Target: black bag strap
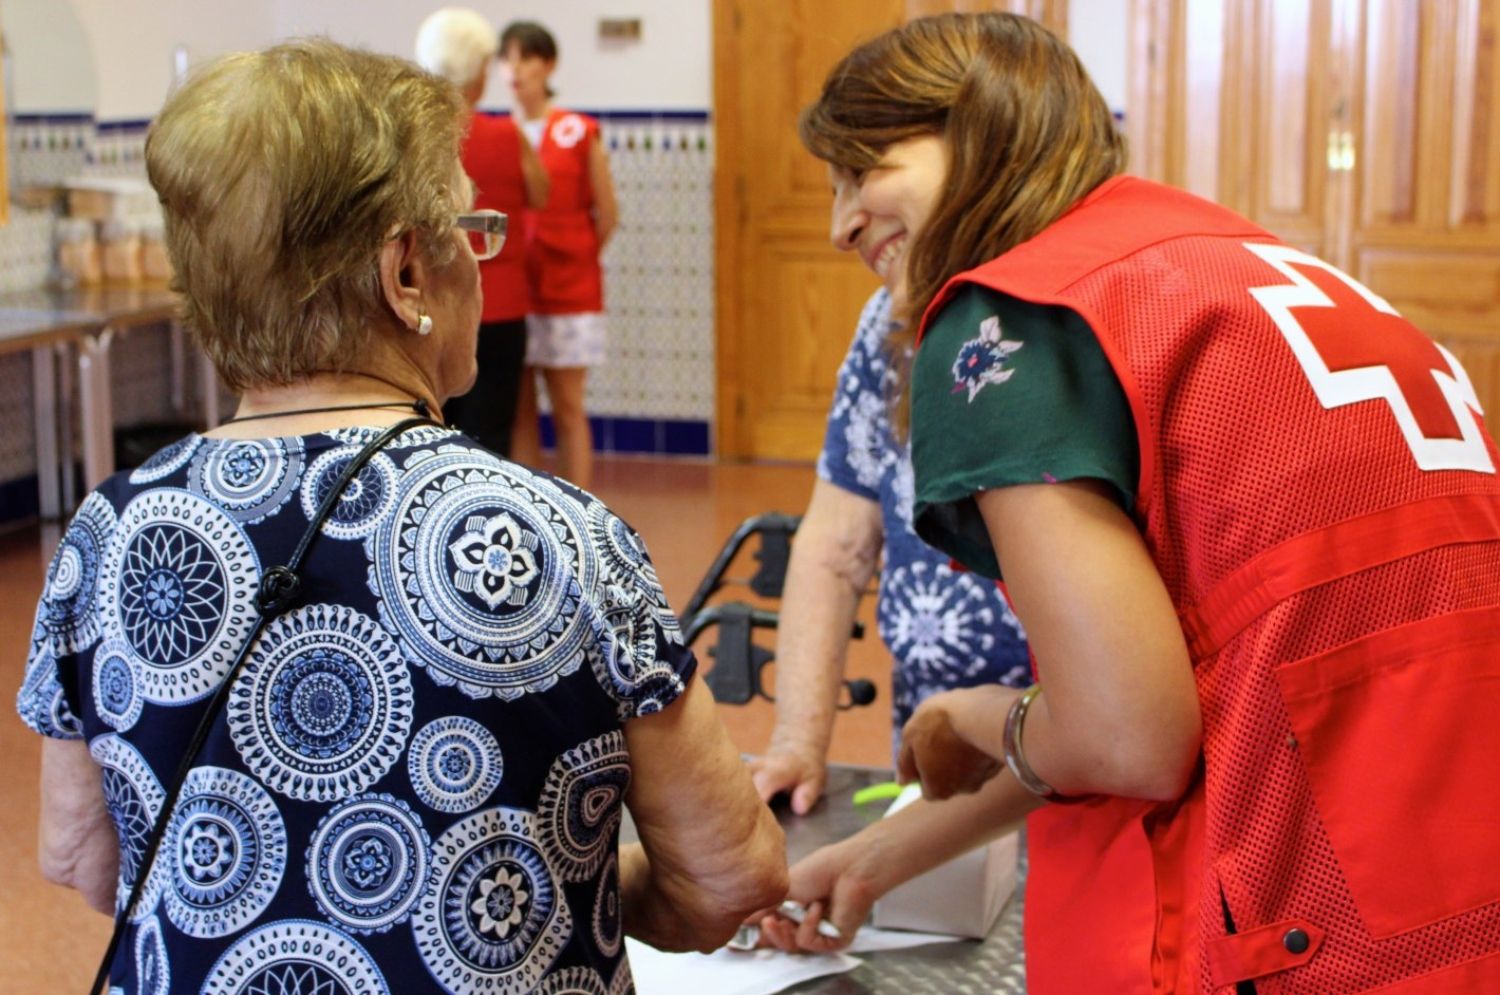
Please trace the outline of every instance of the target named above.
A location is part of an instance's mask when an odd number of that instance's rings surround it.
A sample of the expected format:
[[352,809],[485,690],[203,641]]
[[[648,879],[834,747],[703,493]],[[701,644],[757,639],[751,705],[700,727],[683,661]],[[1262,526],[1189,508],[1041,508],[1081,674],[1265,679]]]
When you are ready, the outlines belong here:
[[208,705],[165,793],[161,808],[142,856],[129,897],[116,919],[112,935],[90,990],[90,995],[100,995],[108,981],[109,971],[133,910],[143,893],[183,784],[224,705],[228,692],[266,623],[289,608],[300,596],[301,580],[298,572],[309,549],[345,488],[376,453],[405,431],[421,425],[441,425],[426,416],[406,419],[390,427],[368,443],[346,466],[320,503],[316,512],[286,565],[272,567],[263,574],[255,599],[258,615],[245,642]]

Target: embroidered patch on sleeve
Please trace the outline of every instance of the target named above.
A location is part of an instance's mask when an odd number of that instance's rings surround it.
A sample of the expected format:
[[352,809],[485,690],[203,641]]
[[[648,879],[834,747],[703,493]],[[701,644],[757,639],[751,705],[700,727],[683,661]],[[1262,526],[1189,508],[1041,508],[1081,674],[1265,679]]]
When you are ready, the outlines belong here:
[[952,368],[955,383],[953,394],[967,388],[967,399],[970,404],[982,388],[988,385],[1004,383],[1011,378],[1015,370],[1004,366],[1006,358],[1022,347],[1025,343],[1003,340],[999,317],[991,316],[980,323],[979,336],[962,344]]

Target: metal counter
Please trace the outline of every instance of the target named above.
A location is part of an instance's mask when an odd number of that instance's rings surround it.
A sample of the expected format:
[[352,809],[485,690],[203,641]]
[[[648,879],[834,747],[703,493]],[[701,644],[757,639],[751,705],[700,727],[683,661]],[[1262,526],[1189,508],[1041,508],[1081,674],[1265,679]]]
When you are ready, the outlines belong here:
[[[981,995],[1022,993],[1026,991],[1022,942],[1023,891],[1026,865],[1023,839],[1019,882],[988,937],[982,941],[963,940],[903,950],[855,955],[865,963],[852,972],[802,983],[786,990],[797,995]],[[822,846],[847,837],[880,818],[886,806],[878,803],[859,810],[851,802],[854,790],[893,778],[889,769],[830,764],[825,796],[810,814],[798,817],[782,804],[776,808],[777,817],[786,835],[789,861],[793,863]],[[628,817],[622,829],[622,841],[635,839]]]
[[[110,351],[113,340],[135,328],[154,325],[170,329],[172,337],[172,386],[174,407],[183,407],[185,368],[183,333],[174,320],[178,298],[163,286],[36,288],[0,295],[0,354],[29,349],[33,353],[34,411],[41,513],[44,519],[55,519],[72,510],[72,474],[63,469],[72,465],[72,422],[75,393],[79,415],[85,488],[93,488],[114,470],[112,395],[110,385]],[[212,385],[204,390],[204,418],[211,425],[217,422],[217,389]],[[209,386],[217,383],[207,359],[200,359],[199,375]]]

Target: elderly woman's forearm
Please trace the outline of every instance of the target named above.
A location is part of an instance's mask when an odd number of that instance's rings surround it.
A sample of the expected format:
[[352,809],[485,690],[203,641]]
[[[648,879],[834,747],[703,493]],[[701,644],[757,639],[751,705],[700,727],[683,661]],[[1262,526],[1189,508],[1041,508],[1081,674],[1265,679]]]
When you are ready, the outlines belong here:
[[38,865],[43,876],[51,882],[78,890],[95,910],[112,915],[119,859],[119,841],[104,802],[101,772],[82,741],[44,740],[41,757],[40,788],[41,801],[38,830]]
[[827,750],[852,627],[862,593],[877,569],[882,536],[878,505],[819,480],[794,542],[785,584],[777,642],[777,723],[772,747],[798,747],[823,752]]

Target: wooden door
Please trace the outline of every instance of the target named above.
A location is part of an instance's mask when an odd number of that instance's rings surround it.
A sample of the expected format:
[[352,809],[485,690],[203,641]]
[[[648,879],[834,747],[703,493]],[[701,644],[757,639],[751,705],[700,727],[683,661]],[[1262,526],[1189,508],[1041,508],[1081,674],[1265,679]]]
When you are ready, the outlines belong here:
[[1128,124],[1134,172],[1191,190],[1237,210],[1287,241],[1320,255],[1360,279],[1459,356],[1493,425],[1500,423],[1500,58],[1496,51],[1500,0],[1133,0]]
[[829,243],[831,197],[826,167],[804,151],[795,133],[798,115],[817,95],[829,69],[854,46],[911,18],[944,11],[1002,9],[1033,16],[1059,31],[1066,23],[1066,0],[715,0],[716,227],[718,452],[726,457],[809,460],[819,453],[838,366],[849,347],[859,310],[879,282],[852,254],[836,252]]
[[831,197],[826,167],[806,152],[796,135],[797,114],[817,96],[828,70],[855,45],[902,23],[905,0],[862,0],[852,3],[823,0],[715,0],[716,260],[718,346],[718,451],[725,456],[806,460],[818,453],[837,368],[846,352],[859,309],[879,282],[854,255],[835,251],[829,243]]
[[1237,211],[1291,243],[1323,257],[1331,255],[1330,214],[1337,207],[1331,195],[1325,135],[1339,84],[1340,63],[1331,57],[1337,20],[1334,0],[1135,0],[1127,126],[1131,144],[1131,172],[1181,187]]
[[1500,0],[1365,0],[1351,5],[1345,30],[1362,57],[1357,61],[1343,175],[1349,216],[1338,261],[1350,272],[1454,352],[1471,377],[1493,433],[1500,427],[1500,51]]

